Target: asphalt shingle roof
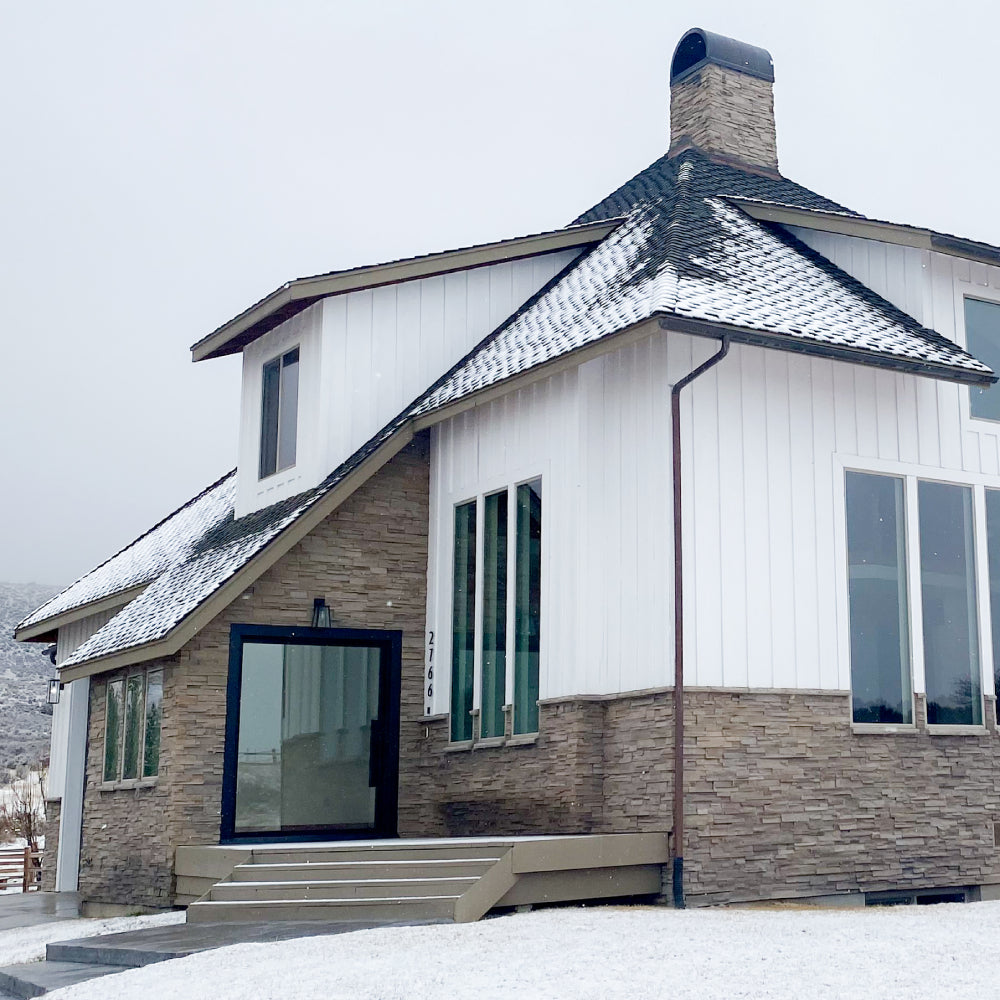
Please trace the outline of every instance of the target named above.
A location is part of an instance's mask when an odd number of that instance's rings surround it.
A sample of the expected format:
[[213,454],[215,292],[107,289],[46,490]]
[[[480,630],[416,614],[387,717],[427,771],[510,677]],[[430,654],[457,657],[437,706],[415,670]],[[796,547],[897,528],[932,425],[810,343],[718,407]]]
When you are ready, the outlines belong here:
[[232,517],[236,474],[232,471],[196,496],[115,555],[55,596],[22,621],[16,628],[25,628],[150,582],[179,561],[187,557],[206,532]]
[[[847,211],[799,186],[720,166],[692,151],[650,168],[652,179],[639,175],[577,222],[628,210],[627,218],[608,237],[475,350],[417,404],[414,412],[425,414],[659,314],[714,323],[786,339],[803,351],[844,352],[901,367],[950,369],[956,378],[989,377],[991,370],[949,340],[928,329],[777,226],[756,221],[727,200],[770,185],[768,197],[798,206]],[[652,199],[626,207],[637,192]],[[747,180],[741,189],[736,174]]]
[[18,627],[35,624],[143,583],[149,586],[88,640],[64,664],[74,666],[164,639],[211,595],[409,421],[657,315],[703,321],[783,339],[804,351],[848,352],[851,357],[916,369],[928,366],[956,378],[986,379],[991,370],[948,340],[922,326],[779,227],[754,220],[727,199],[740,198],[849,215],[856,214],[792,182],[722,165],[691,149],[671,159],[663,157],[577,219],[575,223],[626,217],[606,238],[574,262],[315,489],[236,520],[233,511],[234,473],[230,473],[117,555],[41,607]]

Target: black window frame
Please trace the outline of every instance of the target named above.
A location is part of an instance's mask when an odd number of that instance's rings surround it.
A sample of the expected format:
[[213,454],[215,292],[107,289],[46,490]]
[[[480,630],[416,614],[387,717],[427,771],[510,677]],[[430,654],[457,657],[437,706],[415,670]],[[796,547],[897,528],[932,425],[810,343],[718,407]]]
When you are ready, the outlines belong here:
[[[297,459],[297,442],[298,402],[300,378],[300,347],[296,345],[263,363],[261,371],[261,406],[258,479],[262,480],[295,466]],[[281,444],[284,411],[288,404],[283,387],[283,371],[293,365],[296,367],[295,384],[295,408],[291,456],[284,456]]]
[[[320,628],[231,624],[220,828],[220,844],[287,842],[306,842],[318,839],[389,839],[397,836],[402,631],[340,628]],[[375,823],[371,829],[338,831],[327,827],[289,832],[238,834],[235,829],[237,762],[243,643],[249,640],[257,643],[359,646],[380,648],[382,652],[379,699],[380,745],[376,764],[379,774],[376,795]]]

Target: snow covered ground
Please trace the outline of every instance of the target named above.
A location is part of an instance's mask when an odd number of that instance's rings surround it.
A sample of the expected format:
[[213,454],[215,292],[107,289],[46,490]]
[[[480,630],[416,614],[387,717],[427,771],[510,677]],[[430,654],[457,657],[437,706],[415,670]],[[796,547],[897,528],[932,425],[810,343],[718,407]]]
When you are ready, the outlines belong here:
[[[638,998],[796,1000],[805,997],[823,1000],[911,1000],[916,996],[960,998],[992,996],[999,978],[1000,902],[842,911],[719,909],[676,911],[658,908],[566,908],[495,918],[472,924],[391,928],[268,944],[240,945],[126,972],[48,994],[54,1000],[121,1000],[153,995],[159,1000],[313,1000],[448,1000],[468,996],[480,1000],[553,1000],[634,1000]],[[7,935],[0,935],[0,960],[9,962]],[[51,925],[31,933],[50,932],[70,925]]]

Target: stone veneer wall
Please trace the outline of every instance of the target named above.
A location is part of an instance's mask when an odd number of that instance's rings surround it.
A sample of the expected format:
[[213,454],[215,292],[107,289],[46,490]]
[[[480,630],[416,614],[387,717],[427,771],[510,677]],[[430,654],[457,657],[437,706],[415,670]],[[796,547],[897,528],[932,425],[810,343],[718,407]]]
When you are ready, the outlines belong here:
[[[994,824],[1000,823],[1000,738],[992,721],[986,732],[955,735],[929,734],[922,699],[918,699],[918,727],[911,732],[856,734],[849,725],[850,696],[843,692],[735,691],[695,689],[686,693],[686,890],[691,904],[789,898],[863,891],[972,885],[1000,881],[1000,850],[995,844]],[[671,690],[605,698],[543,702],[538,745],[448,751],[446,724],[432,724],[422,766],[426,778],[422,803],[406,833],[497,833],[662,831],[671,828],[673,719]]]
[[709,63],[672,85],[670,106],[671,154],[691,146],[773,171],[777,171],[777,155],[773,100],[773,83]]
[[43,850],[41,887],[42,891],[54,891],[55,887],[56,864],[58,853],[59,831],[61,808],[61,799],[46,799],[44,804],[45,810],[45,820],[43,824],[42,831],[45,838],[45,845]]
[[160,767],[155,785],[101,790],[106,684],[123,671],[93,678],[91,686],[89,741],[79,888],[87,901],[161,907],[172,903],[172,853],[177,845],[218,843],[219,835],[230,625],[234,623],[303,626],[311,621],[313,597],[326,596],[336,626],[403,630],[403,674],[422,684],[427,555],[428,499],[427,435],[411,443],[172,657],[155,663],[165,667]]
[[[577,697],[542,702],[538,739],[460,748],[448,746],[448,719],[422,717],[428,502],[426,438],[406,448],[164,665],[164,701],[160,775],[152,787],[100,790],[106,676],[93,681],[80,888],[87,900],[157,906],[170,903],[172,855],[176,845],[218,843],[230,623],[301,625],[309,621],[313,596],[326,596],[337,626],[403,629],[399,833],[404,836],[665,831],[671,826],[673,704],[670,690],[607,697]],[[972,735],[929,735],[921,702],[916,731],[891,734],[855,734],[850,724],[847,693],[696,690],[686,694],[686,869],[689,900],[703,903],[1000,881],[1000,853],[994,845],[994,823],[1000,822],[1000,737],[994,728]]]

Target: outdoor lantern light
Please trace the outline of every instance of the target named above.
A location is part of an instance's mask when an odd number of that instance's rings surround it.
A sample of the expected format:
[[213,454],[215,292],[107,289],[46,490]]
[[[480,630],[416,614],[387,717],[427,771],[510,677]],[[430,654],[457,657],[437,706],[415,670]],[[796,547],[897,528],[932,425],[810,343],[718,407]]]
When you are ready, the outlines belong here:
[[47,704],[54,705],[60,702],[61,682],[57,678],[48,680]]
[[314,598],[312,618],[312,627],[317,628],[330,628],[332,623],[330,608],[327,606],[325,598]]

